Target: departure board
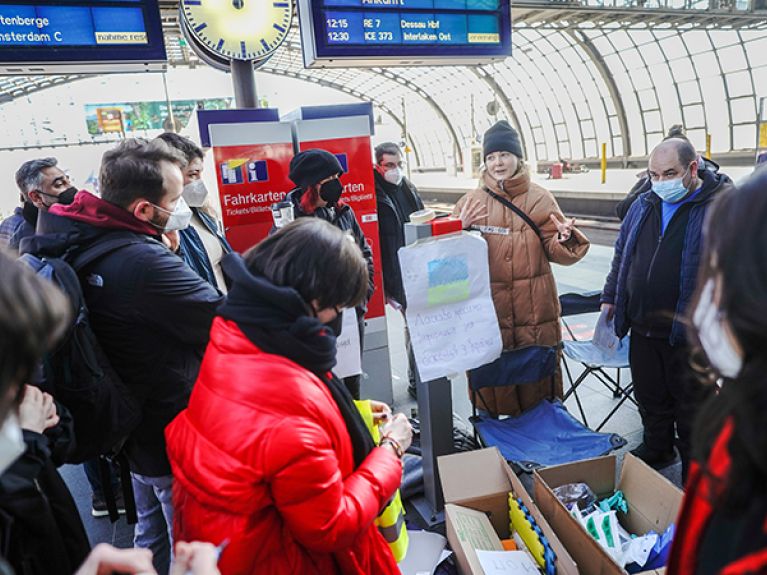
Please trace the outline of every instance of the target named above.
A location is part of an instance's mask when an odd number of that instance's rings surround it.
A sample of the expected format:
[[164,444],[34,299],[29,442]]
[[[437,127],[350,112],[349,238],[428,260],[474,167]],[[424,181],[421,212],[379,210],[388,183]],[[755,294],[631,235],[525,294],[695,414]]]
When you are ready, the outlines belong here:
[[[312,22],[301,21],[305,63],[309,67],[358,65],[363,66],[378,66],[394,62],[408,65],[444,63],[472,63],[507,57],[511,54],[510,27],[510,6],[507,0],[303,0],[302,13],[311,12]],[[311,26],[311,36],[306,32]]]
[[133,64],[141,68],[150,68],[154,64],[166,60],[157,0],[58,0],[29,3],[0,1],[0,70],[7,73],[28,73],[35,66],[63,66],[70,70],[92,71],[91,65],[113,64],[122,72],[125,64]]

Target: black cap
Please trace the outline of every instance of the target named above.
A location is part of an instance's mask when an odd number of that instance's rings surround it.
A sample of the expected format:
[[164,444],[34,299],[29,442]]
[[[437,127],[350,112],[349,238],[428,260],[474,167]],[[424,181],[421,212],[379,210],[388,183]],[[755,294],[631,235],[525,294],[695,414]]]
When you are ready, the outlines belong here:
[[290,163],[289,174],[289,178],[298,186],[305,189],[315,184],[328,177],[343,173],[343,168],[336,156],[325,150],[321,149],[310,149],[299,153],[294,156]]
[[523,159],[523,154],[520,137],[517,131],[505,120],[499,121],[486,131],[483,137],[483,161],[490,153],[504,151],[512,153],[518,157]]

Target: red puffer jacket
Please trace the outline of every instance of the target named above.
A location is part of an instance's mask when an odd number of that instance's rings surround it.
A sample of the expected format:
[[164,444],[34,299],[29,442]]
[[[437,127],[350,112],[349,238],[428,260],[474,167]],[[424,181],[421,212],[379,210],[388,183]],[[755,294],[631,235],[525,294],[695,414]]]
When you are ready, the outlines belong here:
[[168,452],[174,475],[174,533],[177,540],[230,541],[219,563],[222,575],[279,574],[393,574],[400,573],[387,544],[372,522],[400,485],[402,471],[400,461],[388,450],[376,447],[355,471],[352,446],[343,418],[325,384],[312,373],[288,359],[260,351],[233,322],[216,317],[212,328],[211,339],[188,407],[166,429]]

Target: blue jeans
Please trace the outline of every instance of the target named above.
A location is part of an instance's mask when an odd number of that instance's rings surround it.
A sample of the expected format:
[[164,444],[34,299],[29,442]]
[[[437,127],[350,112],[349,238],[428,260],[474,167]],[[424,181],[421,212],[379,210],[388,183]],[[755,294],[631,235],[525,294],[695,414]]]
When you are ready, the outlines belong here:
[[137,474],[131,473],[138,519],[134,534],[134,546],[149,549],[154,553],[154,565],[159,575],[168,574],[173,548],[172,530],[173,511],[172,504],[172,475],[156,477],[149,477]]
[[[104,498],[101,479],[99,471],[99,467],[98,458],[94,458],[84,462],[83,467],[88,481],[95,496],[100,499]],[[119,468],[115,464],[110,462],[109,466],[113,492],[117,495],[120,485],[120,479]]]

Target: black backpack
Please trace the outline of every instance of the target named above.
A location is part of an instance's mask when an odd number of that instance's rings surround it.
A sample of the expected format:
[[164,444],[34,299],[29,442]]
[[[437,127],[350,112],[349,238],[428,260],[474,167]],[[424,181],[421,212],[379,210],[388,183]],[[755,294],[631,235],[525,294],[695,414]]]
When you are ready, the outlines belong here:
[[111,366],[90,325],[88,311],[78,274],[99,259],[128,245],[142,242],[136,238],[128,238],[122,237],[106,237],[73,256],[66,253],[61,257],[43,257],[25,253],[20,258],[40,276],[53,281],[68,297],[74,313],[72,324],[56,348],[45,356],[41,366],[38,387],[48,392],[71,412],[74,424],[76,445],[67,458],[67,463],[80,463],[99,456],[114,456],[118,454],[130,434],[141,421],[141,408],[138,401]]

